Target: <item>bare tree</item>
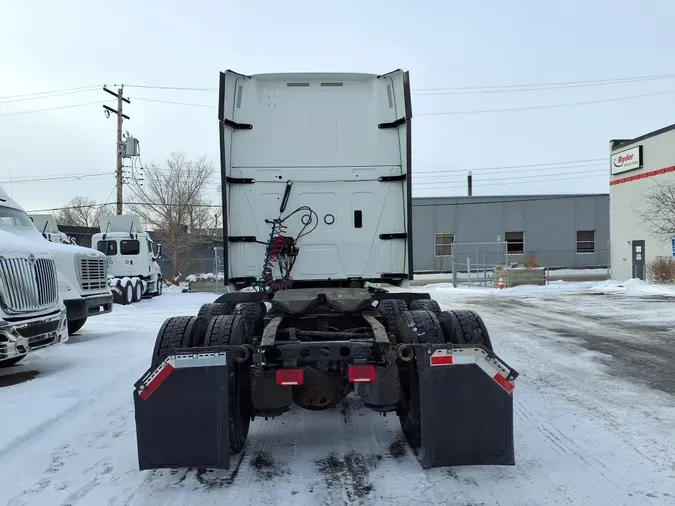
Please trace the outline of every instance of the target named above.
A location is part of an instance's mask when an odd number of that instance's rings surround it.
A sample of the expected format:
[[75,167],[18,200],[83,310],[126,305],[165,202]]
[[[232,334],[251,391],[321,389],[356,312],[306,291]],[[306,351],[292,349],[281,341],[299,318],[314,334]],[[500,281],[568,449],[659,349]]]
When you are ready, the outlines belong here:
[[144,168],[143,182],[133,177],[129,183],[134,195],[134,202],[128,205],[131,212],[138,214],[147,225],[152,228],[158,240],[166,245],[173,265],[174,276],[179,273],[180,259],[189,256],[194,247],[205,241],[204,230],[212,225],[213,219],[211,207],[205,196],[209,180],[213,173],[213,166],[203,157],[194,161],[188,160],[183,153],[172,153],[166,163],[166,168],[151,164]]
[[650,233],[656,238],[663,241],[669,241],[675,237],[675,182],[660,182],[645,192],[645,204],[643,208],[638,211],[642,223],[646,225]]
[[67,206],[57,211],[55,217],[57,224],[69,226],[95,227],[99,226],[99,217],[112,214],[112,210],[110,206],[97,204],[95,201],[83,196],[76,196],[68,202]]

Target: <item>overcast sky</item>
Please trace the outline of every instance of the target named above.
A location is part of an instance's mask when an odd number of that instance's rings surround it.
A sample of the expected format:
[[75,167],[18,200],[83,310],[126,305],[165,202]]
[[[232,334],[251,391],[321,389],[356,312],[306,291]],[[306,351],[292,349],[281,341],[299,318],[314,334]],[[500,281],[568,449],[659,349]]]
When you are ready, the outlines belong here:
[[[608,192],[608,143],[611,138],[634,137],[675,122],[675,78],[583,86],[539,86],[525,92],[518,85],[596,81],[673,74],[675,1],[571,0],[562,3],[531,0],[342,0],[338,2],[314,0],[186,1],[4,0],[0,11],[0,184],[28,210],[59,207],[80,194],[101,202],[114,200],[115,118],[105,118],[100,102],[113,99],[98,86],[126,84],[125,95],[131,97],[125,129],[140,140],[142,163],[161,163],[172,150],[182,150],[192,157],[204,155],[218,167],[217,93],[160,90],[128,86],[135,85],[218,88],[218,72],[229,68],[245,74],[296,71],[345,71],[384,73],[400,67],[410,71],[413,90],[415,196],[466,195],[466,170],[474,169],[474,195]],[[37,99],[26,94],[91,86],[88,91]],[[202,104],[206,107],[149,102],[142,99]],[[457,94],[457,88],[485,88]],[[38,110],[77,105],[76,107],[29,113]],[[442,89],[433,95],[422,89]],[[642,98],[614,99],[652,94]]]

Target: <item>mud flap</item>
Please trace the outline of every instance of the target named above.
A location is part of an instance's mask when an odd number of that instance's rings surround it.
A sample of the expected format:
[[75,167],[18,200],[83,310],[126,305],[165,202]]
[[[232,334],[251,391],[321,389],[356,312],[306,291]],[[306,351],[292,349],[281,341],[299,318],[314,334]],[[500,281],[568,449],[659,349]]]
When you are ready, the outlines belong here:
[[209,352],[204,349],[183,349],[169,354],[156,366],[150,368],[135,385],[134,399],[139,470],[163,468],[192,468],[228,469],[230,461],[228,375],[232,361],[231,354],[225,349]]
[[423,468],[476,465],[515,465],[513,433],[513,381],[518,374],[482,348],[460,347],[451,349],[438,349],[432,355],[417,349],[416,358],[419,375],[421,447],[420,458]]

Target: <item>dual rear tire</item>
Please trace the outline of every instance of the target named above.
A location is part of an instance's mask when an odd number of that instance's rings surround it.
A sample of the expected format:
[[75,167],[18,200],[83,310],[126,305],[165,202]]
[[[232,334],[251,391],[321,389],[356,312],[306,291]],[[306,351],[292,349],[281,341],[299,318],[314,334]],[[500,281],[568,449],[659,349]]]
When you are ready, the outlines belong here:
[[[492,346],[488,331],[481,317],[476,312],[467,310],[443,311],[435,300],[413,300],[409,307],[404,301],[395,299],[384,299],[379,302],[378,308],[391,342],[398,344],[454,344],[459,345],[472,344],[485,347],[492,352]],[[397,413],[403,431],[411,447],[419,448],[421,444],[420,381],[416,361],[412,360],[401,365],[399,369],[399,378],[401,390],[401,400]]]
[[[132,278],[125,283],[123,283],[122,279],[115,279],[112,286],[113,290],[113,298],[114,302],[123,305],[129,305],[141,301],[144,290],[144,282],[139,278]],[[117,293],[118,291],[122,293]]]
[[[252,344],[258,328],[262,332],[264,305],[254,304],[241,304],[237,306],[226,304],[205,304],[200,310],[198,316],[187,316],[171,317],[164,322],[158,333],[152,355],[152,366],[158,365],[167,355],[178,349]],[[236,454],[241,452],[246,442],[253,413],[251,397],[250,363],[231,360],[228,365],[229,369],[228,394],[229,400],[229,426],[230,454]]]

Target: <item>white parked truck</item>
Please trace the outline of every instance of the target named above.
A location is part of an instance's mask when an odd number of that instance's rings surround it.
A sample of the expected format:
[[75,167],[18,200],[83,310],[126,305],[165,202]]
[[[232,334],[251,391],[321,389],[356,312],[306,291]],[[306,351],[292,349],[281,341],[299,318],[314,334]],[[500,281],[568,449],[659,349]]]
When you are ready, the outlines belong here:
[[113,303],[113,296],[107,281],[107,268],[105,256],[96,250],[69,244],[61,244],[49,241],[44,236],[21,206],[0,188],[0,217],[5,215],[14,217],[11,224],[0,222],[0,228],[16,237],[22,237],[38,244],[45,250],[49,251],[55,261],[59,279],[58,288],[67,310],[68,324],[68,332],[72,335],[83,327],[88,318],[111,312]]
[[162,294],[162,271],[157,261],[161,256],[161,245],[157,245],[156,251],[152,238],[143,229],[139,215],[113,215],[100,217],[100,233],[95,234],[92,238],[92,246],[107,256],[109,284],[119,295],[119,301],[125,305],[140,301],[143,296],[158,296]]
[[40,231],[44,238],[51,242],[55,243],[76,244],[64,233],[59,230],[57,223],[52,214],[29,214],[29,216],[38,230]]
[[384,289],[385,284],[403,287],[413,278],[412,213],[411,99],[408,72],[397,70],[386,74],[318,73],[243,75],[229,70],[220,75],[219,114],[226,282],[232,290],[202,307],[197,315],[168,317],[158,331],[148,370],[136,381],[134,396],[139,467],[143,469],[188,467],[229,468],[233,455],[244,451],[252,419],[282,416],[294,407],[315,411],[335,409],[349,394],[360,397],[364,409],[397,416],[409,445],[417,451],[423,468],[474,465],[514,465],[513,412],[514,381],[518,374],[495,354],[484,320],[474,311],[443,308],[427,292]]
[[44,241],[24,239],[11,233],[12,228],[23,228],[32,225],[27,216],[9,207],[2,206],[6,202],[0,192],[0,367],[7,367],[15,364],[24,358],[28,353],[69,340],[68,335],[66,309],[60,296],[58,286],[59,281],[55,262]]

